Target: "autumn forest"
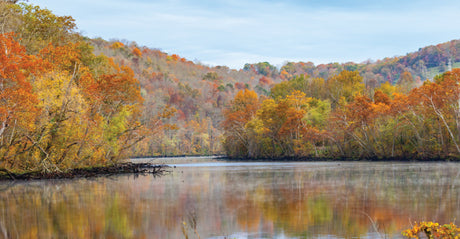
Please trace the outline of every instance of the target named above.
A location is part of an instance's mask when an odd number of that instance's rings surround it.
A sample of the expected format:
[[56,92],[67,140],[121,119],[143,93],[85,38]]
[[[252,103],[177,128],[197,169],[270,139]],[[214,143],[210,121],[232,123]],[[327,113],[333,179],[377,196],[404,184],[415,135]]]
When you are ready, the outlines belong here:
[[401,56],[360,63],[336,63],[316,65],[310,62],[288,62],[278,68],[267,62],[247,64],[240,71],[223,66],[209,66],[125,40],[90,39],[78,33],[74,19],[69,16],[56,16],[50,11],[31,4],[0,1],[0,169],[6,172],[42,171],[47,172],[65,171],[72,168],[112,164],[130,157],[177,155],[227,155],[234,158],[255,159],[337,159],[458,159],[460,155],[460,69],[454,69],[460,66],[460,40],[422,48],[417,52]]

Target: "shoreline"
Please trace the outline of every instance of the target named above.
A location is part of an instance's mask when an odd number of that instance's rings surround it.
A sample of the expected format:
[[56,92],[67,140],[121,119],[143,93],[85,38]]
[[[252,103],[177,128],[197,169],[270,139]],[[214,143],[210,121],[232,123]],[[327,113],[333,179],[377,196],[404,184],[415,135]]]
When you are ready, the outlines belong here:
[[361,157],[363,158],[355,157],[293,157],[288,156],[282,157],[264,158],[236,157],[227,156],[220,158],[221,160],[234,161],[243,161],[266,162],[322,162],[460,162],[460,157],[433,157],[429,158],[413,157]]
[[127,174],[136,174],[145,175],[150,174],[156,176],[160,176],[169,171],[165,170],[170,167],[166,165],[154,165],[147,163],[139,163],[126,162],[122,163],[119,163],[107,166],[102,166],[83,168],[79,168],[71,169],[65,172],[49,172],[51,173],[37,172],[14,173],[3,170],[0,175],[0,181],[11,181],[22,180],[26,181],[35,180],[58,179],[90,178]]

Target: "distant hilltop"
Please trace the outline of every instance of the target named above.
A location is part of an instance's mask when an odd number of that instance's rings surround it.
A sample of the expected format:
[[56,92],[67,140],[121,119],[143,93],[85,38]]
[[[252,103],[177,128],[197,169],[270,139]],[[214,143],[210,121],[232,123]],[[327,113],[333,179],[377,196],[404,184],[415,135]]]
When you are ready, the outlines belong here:
[[413,81],[424,81],[428,79],[432,79],[437,75],[460,67],[460,40],[454,40],[444,43],[420,48],[417,52],[409,53],[404,56],[390,57],[375,61],[368,61],[360,63],[349,62],[345,63],[333,63],[316,65],[311,62],[287,62],[280,70],[266,62],[251,64],[246,64],[243,69],[246,71],[254,71],[268,77],[279,77],[285,80],[295,76],[306,74],[311,77],[320,77],[326,79],[337,74],[343,70],[358,71],[365,81],[374,84],[380,84],[385,82],[389,82],[393,84],[398,83],[403,73],[412,77]]

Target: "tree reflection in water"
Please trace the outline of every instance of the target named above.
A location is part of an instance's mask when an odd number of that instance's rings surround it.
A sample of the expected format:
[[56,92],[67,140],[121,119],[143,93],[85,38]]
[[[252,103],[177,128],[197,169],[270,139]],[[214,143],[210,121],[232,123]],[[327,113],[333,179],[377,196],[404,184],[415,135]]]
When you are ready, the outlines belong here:
[[189,238],[261,238],[296,238],[330,236],[342,238],[361,237],[397,236],[414,221],[426,220],[447,223],[460,217],[459,164],[449,163],[410,164],[402,163],[289,163],[223,164],[215,163],[198,167],[178,165],[174,172],[161,178],[124,176],[107,178],[30,182],[22,182],[11,185],[3,183],[0,194],[0,238],[185,238],[183,228]]

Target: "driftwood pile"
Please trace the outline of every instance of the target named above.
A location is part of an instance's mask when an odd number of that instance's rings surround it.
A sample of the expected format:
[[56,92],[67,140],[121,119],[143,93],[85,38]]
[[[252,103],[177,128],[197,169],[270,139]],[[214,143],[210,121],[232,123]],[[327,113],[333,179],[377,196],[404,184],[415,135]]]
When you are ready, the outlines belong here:
[[27,180],[50,179],[59,179],[82,178],[92,177],[107,176],[123,174],[137,174],[144,175],[151,174],[157,176],[159,176],[166,172],[169,166],[165,165],[153,165],[149,163],[135,163],[127,162],[100,167],[82,168],[78,168],[69,170],[64,172],[53,172],[49,173],[43,172],[31,172],[20,174],[4,171],[3,169],[0,175],[0,180]]

